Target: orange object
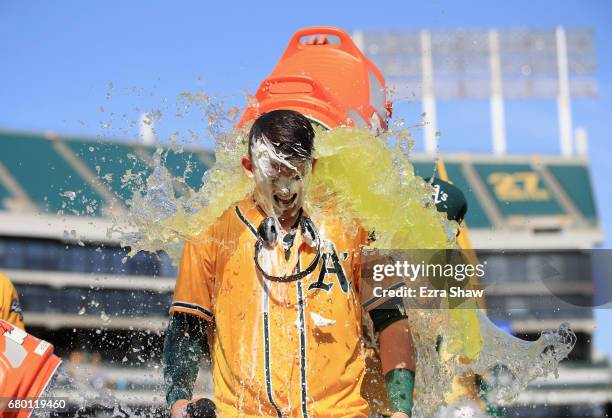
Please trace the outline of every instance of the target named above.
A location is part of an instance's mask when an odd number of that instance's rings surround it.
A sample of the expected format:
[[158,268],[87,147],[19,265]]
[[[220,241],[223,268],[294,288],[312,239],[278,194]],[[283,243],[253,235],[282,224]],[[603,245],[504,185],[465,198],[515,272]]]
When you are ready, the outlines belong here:
[[[54,375],[62,360],[53,354],[53,345],[37,338],[3,320],[0,320],[0,397],[3,403],[8,403],[9,399],[20,400],[27,398],[36,399],[41,396]],[[31,414],[31,410],[25,409],[15,412],[6,409],[7,405],[0,405],[0,416],[10,418],[8,417],[22,418],[27,417]]]
[[[256,119],[260,114],[279,109],[289,109],[297,111],[328,128],[343,126],[356,126],[369,127],[375,130],[386,130],[387,120],[391,115],[391,105],[386,99],[386,84],[381,72],[359,49],[347,33],[337,27],[311,27],[299,30],[292,37],[287,48],[273,71],[262,83],[256,93],[254,102],[248,105],[237,126],[242,126],[249,121]],[[318,35],[319,42],[306,42],[304,38]]]

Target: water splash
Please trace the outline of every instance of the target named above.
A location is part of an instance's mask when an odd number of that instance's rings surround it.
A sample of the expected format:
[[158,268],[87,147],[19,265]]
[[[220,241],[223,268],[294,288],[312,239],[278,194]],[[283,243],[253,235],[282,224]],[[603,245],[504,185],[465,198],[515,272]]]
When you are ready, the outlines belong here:
[[[413,143],[408,130],[402,128],[376,138],[366,130],[351,128],[340,128],[329,131],[318,130],[316,142],[317,163],[305,204],[312,217],[328,216],[330,208],[348,226],[357,222],[376,235],[375,248],[414,249],[455,248],[458,225],[438,213],[432,200],[431,186],[415,174],[409,158]],[[411,326],[417,353],[416,395],[413,417],[460,416],[470,410],[479,415],[483,406],[470,399],[448,400],[457,376],[474,375],[490,376],[488,398],[495,403],[509,402],[535,378],[556,373],[559,362],[569,354],[575,342],[575,336],[565,324],[557,330],[545,331],[536,342],[527,342],[510,336],[493,325],[480,310],[463,310],[473,315],[471,325],[481,341],[474,356],[453,348],[453,342],[462,337],[457,335],[457,314],[447,310],[410,310]],[[166,251],[178,264],[183,240],[196,238],[229,206],[252,192],[253,186],[243,174],[239,159],[246,154],[245,131],[227,132],[228,123],[235,118],[236,111],[224,112],[221,105],[204,94],[185,93],[179,96],[176,107],[185,112],[195,107],[201,110],[208,125],[208,134],[215,139],[215,165],[205,173],[200,190],[192,190],[185,182],[186,175],[174,177],[164,163],[168,149],[158,148],[153,158],[153,171],[142,188],[137,190],[128,204],[130,208],[127,218],[118,219],[109,234],[119,236],[123,246],[130,247],[130,256],[142,251]],[[177,153],[183,150],[172,142],[171,149]]]
[[[445,342],[449,334],[450,324],[447,310],[410,310],[410,319],[417,352],[416,395],[412,416],[417,418],[426,417],[456,417],[458,409],[465,411],[474,406],[473,399],[467,396],[449,401],[448,398],[452,391],[457,377],[478,375],[483,376],[487,384],[487,390],[479,395],[484,395],[491,405],[506,405],[514,399],[536,378],[552,375],[557,376],[559,363],[566,358],[573,348],[577,338],[567,324],[563,324],[556,330],[545,330],[536,341],[530,342],[512,336],[495,326],[481,310],[477,310],[478,324],[483,343],[476,360],[469,360],[465,356],[450,354]],[[484,405],[480,404],[478,410],[484,410]]]
[[163,155],[170,151],[158,148],[154,156],[154,165],[152,173],[147,179],[145,188],[135,191],[128,203],[130,209],[126,218],[115,219],[114,227],[107,232],[109,236],[118,235],[122,246],[129,247],[131,257],[141,250],[151,252],[164,251],[171,257],[174,263],[178,263],[182,247],[182,242],[186,239],[194,239],[209,225],[221,215],[223,211],[233,203],[245,197],[252,188],[241,171],[240,160],[246,149],[239,137],[235,137],[233,141],[227,140],[218,142],[216,148],[216,164],[203,175],[201,188],[197,191],[190,188],[185,182],[185,177],[174,177],[163,163]]

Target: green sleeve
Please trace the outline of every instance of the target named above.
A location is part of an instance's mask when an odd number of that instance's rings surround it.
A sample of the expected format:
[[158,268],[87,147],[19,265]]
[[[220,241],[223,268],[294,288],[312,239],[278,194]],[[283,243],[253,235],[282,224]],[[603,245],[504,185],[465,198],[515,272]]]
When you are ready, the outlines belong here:
[[388,398],[391,405],[392,412],[402,412],[408,415],[412,415],[413,399],[413,393],[415,381],[415,373],[411,370],[403,368],[397,368],[389,371],[385,376],[385,383],[386,385]]
[[166,332],[163,350],[163,370],[167,404],[170,408],[177,399],[191,399],[194,385],[197,377],[200,362],[207,348],[206,333],[206,321],[198,316],[177,312],[172,315]]

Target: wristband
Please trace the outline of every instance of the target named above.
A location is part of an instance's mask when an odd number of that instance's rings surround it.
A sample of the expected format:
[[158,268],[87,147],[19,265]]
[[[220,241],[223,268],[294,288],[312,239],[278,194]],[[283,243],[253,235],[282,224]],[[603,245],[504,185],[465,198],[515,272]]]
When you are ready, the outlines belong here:
[[401,368],[397,368],[389,371],[385,376],[385,382],[387,390],[387,395],[391,405],[392,412],[402,412],[406,414],[411,415],[413,403],[413,394],[415,379],[415,373],[409,369]]

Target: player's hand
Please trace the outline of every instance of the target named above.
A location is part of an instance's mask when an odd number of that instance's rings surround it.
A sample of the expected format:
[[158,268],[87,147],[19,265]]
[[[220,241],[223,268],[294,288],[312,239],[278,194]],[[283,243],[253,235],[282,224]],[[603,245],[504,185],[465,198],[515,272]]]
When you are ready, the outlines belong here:
[[174,418],[183,418],[187,416],[187,406],[189,402],[189,401],[185,399],[181,399],[176,401],[175,401],[171,409],[171,417]]
[[402,412],[396,412],[389,418],[410,418],[410,416]]

